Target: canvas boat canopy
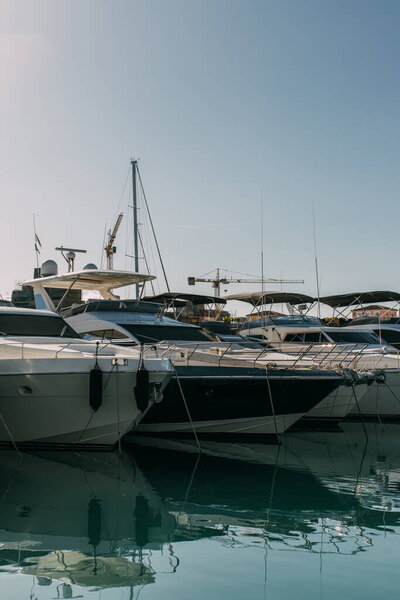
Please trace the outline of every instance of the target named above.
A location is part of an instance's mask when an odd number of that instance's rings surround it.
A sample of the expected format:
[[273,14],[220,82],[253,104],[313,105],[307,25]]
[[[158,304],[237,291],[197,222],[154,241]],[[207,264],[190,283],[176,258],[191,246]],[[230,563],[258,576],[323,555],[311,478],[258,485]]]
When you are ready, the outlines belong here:
[[292,305],[306,304],[314,302],[314,299],[310,296],[304,294],[292,292],[271,291],[265,292],[258,291],[260,292],[247,292],[234,294],[225,296],[225,300],[233,300],[246,302],[255,306],[279,303],[286,303]]
[[369,292],[348,293],[346,294],[326,296],[319,299],[321,303],[325,304],[333,308],[346,307],[357,305],[363,305],[371,303],[390,302],[396,302],[400,301],[400,293],[389,291],[371,291]]
[[142,301],[154,302],[162,304],[172,304],[176,307],[185,307],[188,302],[194,305],[221,304],[226,304],[226,300],[221,298],[212,296],[188,293],[170,292],[166,292],[153,296],[147,296],[142,298]]
[[109,290],[141,283],[155,279],[154,276],[125,271],[121,271],[93,269],[71,272],[61,275],[54,275],[30,280],[23,283],[24,286],[42,286],[46,288],[53,288],[64,289],[71,286],[75,289],[84,290]]

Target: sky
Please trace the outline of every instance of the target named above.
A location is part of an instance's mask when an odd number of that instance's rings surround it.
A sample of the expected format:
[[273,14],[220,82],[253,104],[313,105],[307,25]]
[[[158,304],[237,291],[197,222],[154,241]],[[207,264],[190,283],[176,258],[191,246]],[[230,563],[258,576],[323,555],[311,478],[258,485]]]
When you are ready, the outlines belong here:
[[[132,232],[130,159],[137,158],[171,289],[212,293],[208,283],[187,288],[187,275],[200,276],[219,268],[260,277],[262,204],[265,277],[305,280],[305,284],[285,285],[284,289],[316,294],[312,205],[314,209],[321,295],[382,288],[398,291],[398,218],[400,138],[399,42],[400,2],[388,0],[148,0],[0,0],[0,86],[1,294],[7,298],[17,282],[31,278],[35,261],[32,213],[42,245],[40,260],[55,259],[64,272],[63,260],[53,249],[59,245],[87,249],[87,256],[77,258],[77,269],[89,261],[100,265],[105,228],[111,227],[120,209],[125,214],[116,242],[115,268],[132,268]],[[159,275],[142,205],[138,216],[150,267]],[[222,290],[230,294],[259,289],[259,284],[231,284]],[[159,278],[155,291],[166,289]]]

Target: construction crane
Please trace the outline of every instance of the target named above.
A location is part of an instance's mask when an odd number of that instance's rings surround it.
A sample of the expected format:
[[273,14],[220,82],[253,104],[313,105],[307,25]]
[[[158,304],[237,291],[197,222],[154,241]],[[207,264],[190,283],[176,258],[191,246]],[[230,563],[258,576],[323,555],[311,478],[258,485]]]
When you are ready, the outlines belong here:
[[119,228],[123,217],[123,213],[120,213],[117,219],[113,229],[108,231],[108,241],[107,245],[105,249],[107,260],[107,270],[113,270],[113,257],[116,252],[116,246],[113,245]]
[[215,291],[215,296],[219,298],[221,289],[221,284],[225,285],[233,283],[255,283],[259,284],[266,283],[275,283],[284,284],[295,283],[299,283],[303,284],[305,280],[287,280],[268,278],[261,279],[261,278],[256,279],[236,278],[230,277],[228,278],[220,276],[220,268],[216,268],[216,276],[213,278],[204,278],[188,277],[188,285],[194,285],[197,283],[211,283],[212,287]]

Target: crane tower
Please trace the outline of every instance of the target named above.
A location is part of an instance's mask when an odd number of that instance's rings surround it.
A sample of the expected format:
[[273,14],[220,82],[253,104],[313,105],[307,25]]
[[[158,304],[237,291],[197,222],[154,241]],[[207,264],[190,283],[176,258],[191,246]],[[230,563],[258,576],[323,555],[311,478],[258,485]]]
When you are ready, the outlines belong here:
[[304,283],[304,280],[288,280],[269,278],[248,279],[244,278],[222,277],[220,275],[220,268],[216,268],[216,276],[211,278],[204,278],[188,277],[188,285],[194,285],[197,283],[211,283],[213,288],[215,292],[216,297],[220,297],[221,288],[221,284],[226,285],[232,283],[255,283],[259,284],[268,283],[277,283],[281,284],[298,283]]
[[113,270],[113,257],[116,252],[116,246],[113,245],[119,228],[123,217],[123,213],[120,213],[117,219],[113,229],[108,231],[108,241],[107,245],[105,249],[107,260],[107,270]]

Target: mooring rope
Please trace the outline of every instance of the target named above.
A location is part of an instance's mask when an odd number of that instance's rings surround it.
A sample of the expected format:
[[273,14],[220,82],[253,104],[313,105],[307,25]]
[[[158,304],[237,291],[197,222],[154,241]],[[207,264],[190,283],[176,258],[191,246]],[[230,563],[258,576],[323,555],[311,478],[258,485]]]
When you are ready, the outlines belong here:
[[121,441],[120,422],[120,408],[119,387],[119,376],[118,378],[119,372],[118,365],[116,365],[116,384],[117,406],[117,415],[118,437],[118,451],[120,456],[121,454]]
[[388,385],[385,381],[384,384],[394,397],[396,401],[400,404],[400,399],[398,397]]
[[360,408],[359,404],[358,399],[355,392],[355,384],[354,382],[350,385],[352,385],[353,393],[355,399],[359,414],[360,418],[363,428],[367,441],[369,439],[368,436],[364,421]]
[[202,451],[201,447],[195,428],[190,412],[180,381],[177,373],[176,368],[172,361],[171,362],[171,366],[172,364],[174,370],[176,379],[178,384],[183,401],[189,420],[191,424],[194,436],[195,439],[200,453]]
[[265,370],[266,374],[266,378],[269,396],[272,413],[274,422],[275,435],[276,435],[278,441],[279,441],[279,437],[276,419],[275,411],[272,396],[269,378],[268,371],[268,365]]
[[0,414],[0,418],[9,437],[15,450],[18,454],[20,458],[21,462],[23,462],[23,457],[15,441],[9,428],[8,427],[6,422],[1,412]]

